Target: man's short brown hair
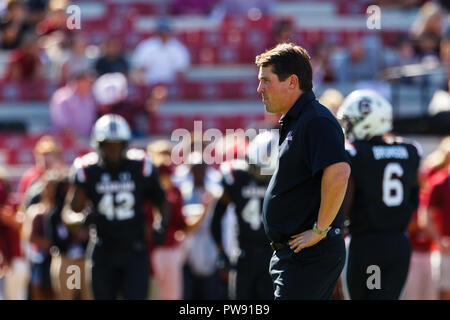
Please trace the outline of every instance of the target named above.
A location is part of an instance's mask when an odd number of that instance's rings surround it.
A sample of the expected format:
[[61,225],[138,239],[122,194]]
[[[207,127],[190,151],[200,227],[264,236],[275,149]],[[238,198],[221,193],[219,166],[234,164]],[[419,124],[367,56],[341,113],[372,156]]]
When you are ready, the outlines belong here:
[[299,86],[302,91],[312,90],[313,86],[312,81],[312,69],[309,55],[305,49],[292,43],[284,43],[278,45],[272,49],[265,52],[257,56],[255,62],[258,67],[265,67],[272,66],[272,72],[277,75],[279,80],[282,81],[286,80],[290,75],[295,74],[299,80]]

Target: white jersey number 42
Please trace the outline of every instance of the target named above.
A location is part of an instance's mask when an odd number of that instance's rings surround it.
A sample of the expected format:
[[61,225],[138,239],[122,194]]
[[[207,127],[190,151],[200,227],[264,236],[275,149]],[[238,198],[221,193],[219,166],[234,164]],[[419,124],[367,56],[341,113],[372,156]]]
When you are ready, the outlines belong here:
[[106,217],[108,221],[117,220],[125,220],[130,219],[134,217],[134,209],[135,199],[133,193],[129,192],[120,192],[116,194],[108,193],[103,195],[98,205],[98,211]]

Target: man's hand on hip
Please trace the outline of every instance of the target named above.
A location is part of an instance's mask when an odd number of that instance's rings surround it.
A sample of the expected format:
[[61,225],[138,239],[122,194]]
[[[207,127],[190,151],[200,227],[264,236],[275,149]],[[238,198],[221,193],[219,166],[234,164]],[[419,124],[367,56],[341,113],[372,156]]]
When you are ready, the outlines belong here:
[[300,252],[303,249],[314,245],[327,236],[326,235],[320,235],[316,233],[311,229],[299,234],[291,236],[292,240],[289,241],[290,248],[296,253]]

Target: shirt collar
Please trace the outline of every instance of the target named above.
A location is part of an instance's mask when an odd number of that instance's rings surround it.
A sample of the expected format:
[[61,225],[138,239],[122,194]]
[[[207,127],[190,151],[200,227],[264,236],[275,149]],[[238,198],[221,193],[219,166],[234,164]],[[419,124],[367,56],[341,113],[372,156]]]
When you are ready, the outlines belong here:
[[282,116],[279,121],[280,125],[287,123],[287,121],[298,118],[301,112],[304,108],[307,105],[316,98],[315,95],[312,90],[310,90],[303,93],[285,115]]

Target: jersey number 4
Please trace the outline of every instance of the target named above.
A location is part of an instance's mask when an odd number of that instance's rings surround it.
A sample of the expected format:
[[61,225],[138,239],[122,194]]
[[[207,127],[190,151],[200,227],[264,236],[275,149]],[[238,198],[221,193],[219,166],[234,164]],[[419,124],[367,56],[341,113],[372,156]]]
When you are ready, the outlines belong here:
[[106,217],[108,221],[117,220],[124,220],[133,218],[134,214],[134,209],[135,199],[133,193],[127,192],[119,192],[121,193],[114,194],[108,193],[103,195],[98,205],[98,211]]
[[392,162],[387,164],[384,170],[383,181],[382,186],[383,198],[383,202],[389,207],[399,206],[403,202],[404,196],[404,188],[402,183],[399,178],[403,176],[403,169],[400,163]]

